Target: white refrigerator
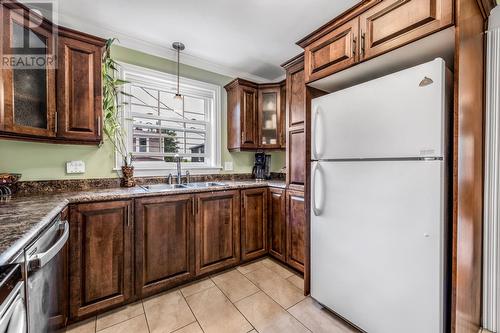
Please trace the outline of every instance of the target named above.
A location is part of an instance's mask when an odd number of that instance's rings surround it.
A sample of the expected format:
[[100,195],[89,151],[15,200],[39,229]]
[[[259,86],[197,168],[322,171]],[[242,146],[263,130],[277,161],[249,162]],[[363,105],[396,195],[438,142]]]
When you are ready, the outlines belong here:
[[311,296],[320,303],[364,331],[371,333],[444,333],[446,298],[447,227],[448,220],[446,196],[447,188],[447,126],[450,113],[448,100],[451,93],[447,87],[452,76],[442,58],[312,100],[311,231]]

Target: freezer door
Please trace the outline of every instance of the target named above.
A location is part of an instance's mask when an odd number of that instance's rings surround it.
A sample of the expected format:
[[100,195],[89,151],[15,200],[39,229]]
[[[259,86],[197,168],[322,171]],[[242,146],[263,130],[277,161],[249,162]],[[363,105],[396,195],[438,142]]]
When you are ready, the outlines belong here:
[[445,94],[445,80],[446,68],[443,59],[436,60],[343,90],[326,95],[312,100],[312,137],[311,144],[312,160],[333,159],[381,158],[394,158],[443,156],[444,146],[445,120],[447,105]]
[[313,162],[313,176],[311,223],[311,296],[319,302],[365,331],[372,333],[404,332],[409,333],[443,333],[444,270],[445,226],[443,203],[443,167],[440,161],[364,161],[360,162]]

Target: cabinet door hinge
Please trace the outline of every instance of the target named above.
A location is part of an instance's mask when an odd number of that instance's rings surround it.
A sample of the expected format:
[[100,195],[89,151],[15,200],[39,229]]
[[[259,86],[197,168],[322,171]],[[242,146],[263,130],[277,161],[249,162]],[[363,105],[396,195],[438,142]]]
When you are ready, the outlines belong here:
[[363,57],[365,56],[365,34],[363,31],[361,34],[361,45],[360,56]]

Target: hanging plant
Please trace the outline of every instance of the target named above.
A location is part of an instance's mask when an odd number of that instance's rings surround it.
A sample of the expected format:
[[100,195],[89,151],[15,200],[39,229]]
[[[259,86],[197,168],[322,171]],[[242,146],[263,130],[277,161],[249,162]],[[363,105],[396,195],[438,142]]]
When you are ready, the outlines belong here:
[[130,82],[118,78],[117,75],[119,65],[111,56],[111,47],[117,38],[111,38],[106,41],[102,62],[103,107],[103,132],[113,145],[123,162],[123,166],[130,167],[132,162],[132,155],[128,152],[125,135],[120,119],[122,110],[126,103],[120,103],[119,99],[119,95],[131,96],[122,90],[122,86]]

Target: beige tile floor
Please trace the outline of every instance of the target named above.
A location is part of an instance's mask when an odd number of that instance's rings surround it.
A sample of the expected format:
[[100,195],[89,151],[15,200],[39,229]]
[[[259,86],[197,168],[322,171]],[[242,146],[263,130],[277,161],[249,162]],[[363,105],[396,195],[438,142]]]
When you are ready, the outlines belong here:
[[145,333],[255,333],[293,332],[344,333],[356,332],[324,309],[311,298],[303,296],[303,279],[292,271],[271,259],[266,258],[212,276],[204,280],[189,284],[120,308],[68,327],[66,333],[118,333],[122,332]]

